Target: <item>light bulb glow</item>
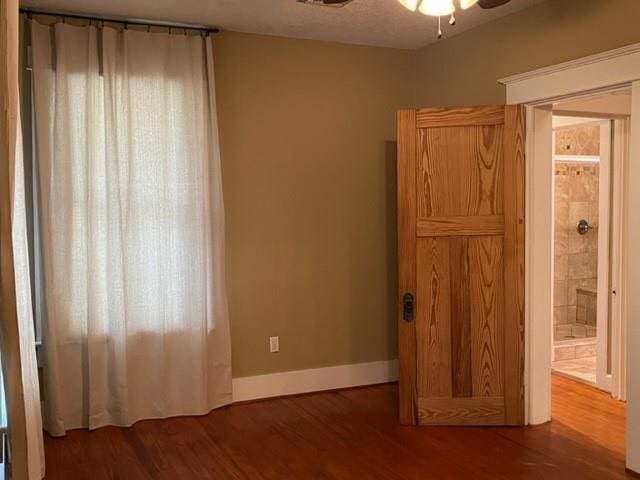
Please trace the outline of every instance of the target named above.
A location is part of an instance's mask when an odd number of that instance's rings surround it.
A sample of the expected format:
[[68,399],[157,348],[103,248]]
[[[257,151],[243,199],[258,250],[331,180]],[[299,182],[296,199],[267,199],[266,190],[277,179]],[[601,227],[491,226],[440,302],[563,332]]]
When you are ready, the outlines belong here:
[[420,0],[398,0],[400,4],[401,4],[406,8],[410,10],[415,12],[418,4]]
[[419,7],[419,11],[423,14],[431,16],[444,16],[449,15],[455,12],[455,8],[453,0],[423,0]]
[[479,0],[458,0],[460,1],[460,5],[462,9],[466,9],[470,8],[475,5],[478,1]]

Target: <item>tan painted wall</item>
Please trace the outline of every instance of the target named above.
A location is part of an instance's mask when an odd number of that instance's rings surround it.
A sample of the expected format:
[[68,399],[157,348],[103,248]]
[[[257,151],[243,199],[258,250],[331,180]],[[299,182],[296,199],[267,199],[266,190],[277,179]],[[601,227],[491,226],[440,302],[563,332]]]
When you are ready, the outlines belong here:
[[[233,347],[233,374],[237,377],[264,373],[396,358],[395,309],[396,262],[395,257],[395,110],[413,105],[412,64],[414,52],[224,32],[215,38],[216,73],[227,231],[227,268]],[[268,336],[280,335],[280,354],[268,353]]]
[[423,106],[465,105],[505,103],[505,90],[495,82],[499,78],[605,51],[640,41],[640,0],[550,0],[536,6],[486,24],[418,51],[417,58],[417,102]]
[[[227,224],[229,297],[232,327],[234,376],[238,376],[396,358],[394,290],[396,285],[395,234],[394,113],[401,107],[420,105],[466,105],[505,102],[505,90],[495,82],[498,78],[640,41],[640,0],[551,0],[414,52],[225,32],[215,38],[216,69]],[[268,353],[268,336],[280,335],[281,353]]]

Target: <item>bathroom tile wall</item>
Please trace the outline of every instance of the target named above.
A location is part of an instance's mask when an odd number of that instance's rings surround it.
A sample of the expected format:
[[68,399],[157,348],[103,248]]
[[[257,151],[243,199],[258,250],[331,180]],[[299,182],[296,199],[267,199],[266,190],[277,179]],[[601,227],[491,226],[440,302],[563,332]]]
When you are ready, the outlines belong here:
[[[595,163],[555,161],[555,230],[554,313],[555,340],[576,337],[595,336],[595,324],[591,325],[586,322],[586,312],[579,311],[582,322],[578,322],[578,289],[588,292],[596,292],[597,278],[597,245],[599,166]],[[576,155],[599,155],[599,126],[567,129],[556,132],[556,153]],[[585,235],[579,235],[575,227],[582,218],[595,227]]]
[[558,129],[555,133],[555,155],[571,155],[594,156],[599,156],[600,152],[600,125],[588,125],[584,126]]
[[576,323],[595,327],[597,322],[597,297],[596,293],[590,290],[581,289],[577,289],[577,300]]

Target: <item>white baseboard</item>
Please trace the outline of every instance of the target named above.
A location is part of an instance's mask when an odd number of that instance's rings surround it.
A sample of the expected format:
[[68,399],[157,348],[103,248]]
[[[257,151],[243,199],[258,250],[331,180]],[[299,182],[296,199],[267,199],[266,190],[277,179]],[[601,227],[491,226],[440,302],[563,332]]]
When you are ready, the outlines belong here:
[[384,383],[396,381],[398,377],[398,360],[390,360],[356,364],[342,365],[330,367],[284,372],[255,376],[234,378],[232,383],[233,393],[233,402],[239,402],[264,398],[360,386]]

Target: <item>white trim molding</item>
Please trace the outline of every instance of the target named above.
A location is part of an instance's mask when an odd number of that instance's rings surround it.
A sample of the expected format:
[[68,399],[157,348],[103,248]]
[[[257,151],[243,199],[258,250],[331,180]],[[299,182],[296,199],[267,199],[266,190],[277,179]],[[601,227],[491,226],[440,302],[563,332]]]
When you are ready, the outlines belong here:
[[565,162],[584,163],[595,164],[600,163],[601,158],[600,156],[576,155],[554,155],[554,161],[559,162]]
[[528,107],[527,114],[525,206],[526,204],[525,252],[525,359],[527,424],[537,425],[547,422],[551,419],[551,366],[553,334],[553,282],[549,282],[553,275],[553,217],[553,178],[552,114],[551,109]]
[[[553,264],[552,248],[553,188],[551,137],[552,133],[551,110],[553,103],[566,98],[584,98],[607,92],[631,90],[632,104],[630,135],[630,156],[626,171],[624,202],[628,206],[640,204],[640,189],[632,188],[640,182],[640,43],[626,47],[499,80],[507,89],[507,103],[512,104],[527,104],[527,171],[526,190],[527,208],[525,294],[525,341],[526,357],[525,361],[527,414],[529,423],[535,424],[550,420],[550,360],[552,320],[552,302],[550,281]],[[640,218],[632,207],[628,207],[624,215],[622,228],[623,258],[621,257],[622,277],[626,282],[621,330],[626,330],[626,361],[627,421],[626,464],[630,470],[640,472],[640,375],[637,369],[640,364],[640,269],[632,267],[640,263],[640,250],[631,248],[640,239]]]
[[630,138],[630,160],[627,167],[627,194],[626,203],[628,207],[625,212],[624,237],[626,258],[623,259],[623,264],[628,265],[625,272],[627,290],[625,297],[626,302],[627,368],[626,374],[627,384],[627,418],[626,427],[627,443],[626,447],[627,455],[627,467],[634,472],[640,473],[640,375],[638,371],[640,364],[640,270],[637,266],[640,262],[640,250],[636,247],[640,236],[640,217],[636,209],[640,202],[640,191],[637,187],[640,176],[640,81],[635,81],[633,85],[632,94],[632,112]]
[[394,360],[343,365],[321,368],[291,371],[255,376],[234,378],[232,382],[233,396],[233,402],[239,402],[274,397],[361,386],[393,382],[398,380],[398,361]]
[[640,42],[610,51],[589,56],[548,67],[500,79],[497,81],[507,87],[507,104],[513,104],[524,103],[531,104],[553,98],[559,98],[580,93],[597,92],[600,88],[609,90],[616,86],[628,86],[634,81],[640,79]]

